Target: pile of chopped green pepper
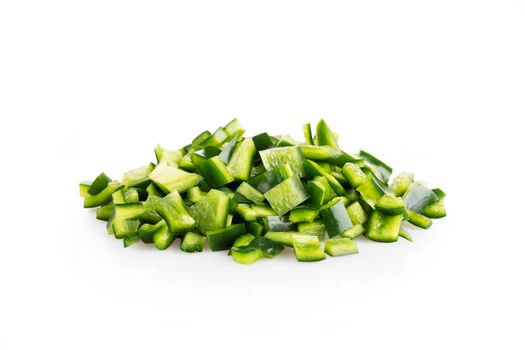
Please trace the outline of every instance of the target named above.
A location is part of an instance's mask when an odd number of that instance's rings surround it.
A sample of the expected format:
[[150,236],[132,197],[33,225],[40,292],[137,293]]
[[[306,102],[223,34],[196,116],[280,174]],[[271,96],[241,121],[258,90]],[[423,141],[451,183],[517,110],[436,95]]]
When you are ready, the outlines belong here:
[[238,120],[234,120],[214,132],[204,131],[183,148],[171,151],[158,145],[155,149],[156,162],[124,173],[122,181],[113,180],[103,172],[91,182],[80,183],[80,195],[84,198],[84,208],[96,208],[96,219],[107,221],[107,230],[127,247],[138,242],[153,243],[158,250],[168,249],[177,238],[181,238],[180,249],[187,253],[203,252],[206,242],[212,251],[228,251],[235,262],[249,264],[264,258],[272,258],[282,252],[286,246],[292,248],[298,261],[320,261],[326,258],[325,254],[336,256],[358,253],[355,241],[360,235],[377,242],[395,242],[400,237],[413,241],[403,225],[407,222],[424,229],[431,227],[432,220],[446,216],[444,204],[445,193],[437,188],[431,189],[416,181],[412,173],[402,172],[391,180],[392,168],[368,152],[361,151],[357,154],[347,153],[340,149],[337,136],[322,119],[318,122],[314,136],[309,123],[303,126],[305,141],[301,143],[285,136],[272,136],[265,132],[248,138]]

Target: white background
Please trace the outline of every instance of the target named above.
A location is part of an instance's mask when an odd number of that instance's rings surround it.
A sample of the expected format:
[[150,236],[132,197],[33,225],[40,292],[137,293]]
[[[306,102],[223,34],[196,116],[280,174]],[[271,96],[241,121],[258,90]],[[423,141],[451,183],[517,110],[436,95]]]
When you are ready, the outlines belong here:
[[[0,267],[0,349],[156,349],[200,347],[258,349],[294,348],[417,349],[473,348],[524,349],[525,248],[523,166],[525,101],[525,2],[521,0],[467,1],[188,1],[6,1],[0,1],[0,145],[2,165]],[[446,191],[448,216],[426,231],[412,231],[414,243],[379,244],[358,239],[360,254],[312,264],[297,263],[291,252],[246,267],[234,263],[224,253],[182,254],[176,244],[163,253],[139,244],[127,249],[105,233],[104,224],[83,208],[76,184],[105,171],[113,177],[153,160],[153,148],[157,143],[174,148],[185,145],[202,129],[214,129],[234,117],[238,117],[251,135],[264,131],[301,138],[301,124],[324,117],[339,134],[341,147],[353,153],[363,147],[394,166],[394,171],[408,170]]]

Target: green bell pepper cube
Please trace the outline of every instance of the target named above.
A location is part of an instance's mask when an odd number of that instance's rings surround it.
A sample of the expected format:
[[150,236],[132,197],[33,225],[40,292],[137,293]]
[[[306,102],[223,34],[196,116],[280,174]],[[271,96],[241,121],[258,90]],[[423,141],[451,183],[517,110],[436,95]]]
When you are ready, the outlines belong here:
[[406,192],[407,191],[414,180],[414,174],[407,172],[402,172],[395,177],[391,185],[391,188],[394,193],[396,197],[402,197]]
[[92,208],[107,204],[109,202],[112,200],[112,194],[117,191],[123,188],[123,184],[117,181],[112,181],[101,191],[97,194],[88,196],[84,198],[84,208]]
[[109,183],[111,183],[112,180],[103,172],[99,174],[91,184],[88,189],[89,196],[90,195],[95,195],[99,193],[107,187]]
[[219,230],[211,231],[206,232],[206,234],[211,251],[227,250],[231,248],[235,240],[240,236],[246,233],[246,228],[244,223],[242,224],[235,224]]
[[316,129],[315,144],[319,146],[327,145],[335,148],[339,149],[337,142],[337,137],[333,131],[331,130],[322,118],[318,123]]
[[367,176],[366,175],[361,169],[359,166],[353,163],[347,163],[342,167],[342,172],[344,176],[353,188],[357,188],[367,180]]
[[412,184],[407,191],[403,197],[406,208],[414,212],[419,213],[426,207],[431,204],[437,202],[439,199],[437,195],[434,192],[423,185],[418,183],[412,183]]
[[271,206],[280,217],[308,199],[309,195],[304,188],[298,176],[294,175],[265,193],[265,197]]
[[256,152],[256,148],[252,138],[246,138],[237,144],[234,150],[230,160],[227,167],[229,171],[235,180],[243,181],[247,181],[249,180],[251,168],[254,156]]
[[236,192],[237,192],[252,202],[256,204],[258,204],[263,203],[265,199],[264,194],[259,191],[248,183],[246,182],[242,182],[236,190]]
[[331,238],[342,233],[347,230],[353,226],[353,224],[347,211],[344,205],[340,200],[337,203],[330,207],[321,211],[321,215],[325,226],[329,236]]
[[391,197],[390,195],[384,194],[378,201],[375,206],[375,209],[389,215],[404,215],[405,211],[406,211],[404,203],[402,198],[398,197]]
[[324,248],[325,253],[333,257],[345,255],[359,253],[355,242],[348,238],[333,238],[326,241],[325,246],[325,250]]
[[204,198],[198,201],[188,209],[190,215],[195,221],[195,225],[198,230],[203,233],[210,231],[221,229],[225,227],[229,206],[229,199],[228,195],[218,190],[212,189],[208,193]]
[[206,241],[206,237],[194,232],[187,232],[181,242],[180,246],[180,250],[189,253],[202,252]]
[[166,222],[167,226],[172,234],[187,232],[194,228],[195,224],[195,220],[190,215],[187,210],[183,200],[178,191],[174,191],[169,194],[155,203],[155,208],[158,213]]
[[403,215],[397,215],[393,216],[384,214],[376,210],[372,214],[369,219],[368,226],[368,230],[366,233],[366,237],[373,241],[382,242],[395,242],[398,238],[402,220],[403,220]]
[[294,254],[295,254],[297,260],[301,262],[312,262],[324,260],[326,258],[320,243],[316,237],[310,237],[316,240],[301,241],[297,241],[293,243]]
[[312,134],[310,123],[308,123],[303,125],[303,132],[305,140],[305,144],[308,145],[312,145],[314,144]]
[[169,193],[175,191],[182,193],[190,188],[198,185],[201,181],[202,177],[194,173],[190,173],[172,166],[164,164],[158,164],[155,168],[149,175],[149,177],[160,189],[166,193]]

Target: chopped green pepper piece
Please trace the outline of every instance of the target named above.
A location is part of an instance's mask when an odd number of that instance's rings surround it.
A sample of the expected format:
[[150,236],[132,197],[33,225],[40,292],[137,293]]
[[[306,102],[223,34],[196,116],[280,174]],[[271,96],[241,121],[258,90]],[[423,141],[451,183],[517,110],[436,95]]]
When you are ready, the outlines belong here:
[[202,174],[206,179],[209,185],[213,187],[220,187],[230,183],[234,181],[234,178],[229,169],[218,156],[203,161],[202,165],[197,167],[203,170]]
[[166,224],[162,225],[160,225],[160,229],[156,232],[153,235],[153,242],[156,248],[160,250],[164,250],[168,248],[173,242],[175,239],[175,235],[171,233]]
[[255,236],[261,236],[264,232],[264,226],[255,221],[251,221],[246,223],[246,228],[247,232]]
[[347,230],[353,226],[352,222],[344,205],[340,200],[335,205],[321,211],[321,215],[327,231],[330,238],[340,234]]
[[406,208],[414,212],[419,213],[426,207],[431,204],[436,202],[439,200],[435,193],[422,184],[416,183],[412,183],[408,190],[403,197]]
[[[250,172],[250,181],[262,174],[266,172],[266,168],[265,170],[263,163],[259,161],[259,162],[254,160]],[[254,157],[258,156],[258,153],[256,153],[256,155]]]
[[82,198],[85,198],[89,196],[90,195],[88,191],[92,184],[91,182],[83,182],[79,184],[79,193]]
[[340,154],[340,150],[331,146],[325,146],[305,145],[301,145],[300,148],[304,158],[309,159],[315,161],[327,161],[331,160],[336,157]]
[[397,215],[404,214],[406,210],[404,203],[402,198],[398,197],[392,197],[385,194],[378,201],[375,206],[375,209],[389,215]]
[[181,242],[180,246],[180,250],[188,253],[201,252],[203,251],[206,240],[206,237],[198,234],[194,232],[187,232]]
[[409,233],[404,230],[401,228],[399,232],[399,236],[411,242],[413,242],[413,240]]
[[124,248],[126,248],[132,245],[141,240],[137,233],[136,235],[129,236],[124,238],[123,241]]
[[276,216],[277,214],[270,206],[263,204],[255,204],[251,205],[252,210],[254,211],[257,217],[258,218],[262,218],[270,216]]
[[249,181],[250,172],[254,155],[256,151],[255,145],[252,138],[247,138],[237,144],[234,150],[229,163],[228,164],[228,169],[235,180],[245,181]]
[[248,183],[246,182],[242,182],[240,186],[236,189],[236,191],[252,202],[257,204],[262,203],[263,203],[265,199],[264,194],[259,191]]
[[232,225],[233,219],[233,215],[229,214],[228,215],[226,220],[226,224],[225,226],[227,227],[231,225]]
[[229,196],[218,190],[212,189],[208,193],[204,198],[198,201],[192,206],[188,210],[191,216],[195,221],[195,225],[198,230],[203,233],[224,228],[225,226],[228,213],[229,203]]
[[235,240],[240,236],[246,233],[246,229],[245,224],[235,224],[219,230],[211,231],[206,232],[208,239],[209,246],[212,251],[227,250],[231,248]]
[[195,221],[187,211],[181,196],[176,190],[155,203],[155,208],[158,213],[166,222],[167,226],[172,234],[180,233],[190,231],[195,225]]
[[139,190],[146,191],[143,189],[130,188],[125,191],[125,197],[127,202],[130,203],[139,203],[140,201],[140,195],[138,191]]
[[111,202],[103,206],[97,208],[96,213],[96,219],[104,221],[108,221],[111,216],[112,216],[114,208],[114,204],[115,203]]
[[202,149],[201,144],[203,142],[211,136],[211,133],[207,130],[205,131],[204,131],[200,134],[194,138],[191,144],[192,149],[197,150],[198,150]]
[[281,216],[288,212],[309,198],[309,197],[298,176],[294,175],[265,193],[265,197],[277,214]]
[[237,214],[241,217],[247,222],[256,221],[258,217],[257,213],[254,209],[253,211],[252,207],[248,204],[241,203],[236,206],[235,210]]
[[384,192],[378,184],[374,180],[373,178],[369,178],[356,189],[361,195],[364,201],[368,204],[373,208],[374,208],[377,202],[384,194]]
[[187,198],[193,203],[195,203],[204,198],[206,198],[205,197],[207,193],[203,191],[197,186],[193,187],[191,187],[187,192]]
[[234,247],[246,246],[250,244],[250,243],[255,237],[254,235],[247,233],[240,236],[234,241],[233,246]]
[[348,181],[353,188],[356,188],[363,184],[367,179],[367,175],[363,172],[359,166],[353,163],[347,163],[342,167],[342,172],[344,176]]
[[437,202],[431,204],[426,207],[421,213],[426,217],[435,219],[442,218],[446,216],[446,211],[443,200],[442,199]]
[[357,164],[360,167],[365,165],[365,161],[362,158],[352,155],[342,151],[341,152],[338,156],[331,160],[331,163],[340,167],[342,167],[348,162]]
[[301,222],[313,222],[318,215],[319,213],[319,209],[304,207],[297,207],[290,212],[289,216],[289,220],[296,223]]
[[397,241],[401,225],[403,219],[403,215],[398,215],[392,216],[384,214],[378,211],[374,211],[371,216],[368,223],[368,230],[366,234],[366,237],[374,241],[381,242],[393,242]]
[[265,237],[256,237],[247,245],[250,247],[255,247],[261,249],[265,258],[272,258],[277,255],[281,253],[284,249],[283,245],[277,242],[271,240]]
[[308,123],[303,125],[303,131],[305,139],[305,144],[308,145],[314,145],[313,140],[310,123]]
[[145,224],[140,227],[138,231],[138,235],[144,243],[153,243],[153,235],[157,232],[162,229],[162,227],[166,226],[164,220],[162,220],[153,225],[151,224]]
[[117,181],[112,181],[101,191],[99,193],[84,198],[84,208],[93,208],[102,205],[106,204],[111,200],[113,192],[117,191],[123,187],[123,184]]
[[[315,220],[317,221],[309,222],[302,222],[298,223],[298,227],[297,230],[301,233],[309,232],[310,233],[315,233],[321,236],[324,236],[325,228],[325,227],[324,223],[320,220]],[[320,241],[324,238],[320,237]]]
[[149,198],[149,196],[152,196],[163,197],[166,195],[156,184],[152,183],[150,183],[146,189]]
[[138,233],[139,226],[140,224],[140,220],[128,219],[126,220],[113,220],[109,222],[111,222],[112,232],[117,239],[122,239],[127,237],[132,236]]
[[124,190],[122,189],[120,189],[112,193],[112,202],[115,204],[126,204],[127,202],[127,201]]
[[407,217],[408,215],[407,221],[413,224],[414,225],[424,229],[428,229],[432,224],[432,220],[421,214],[415,212],[411,210],[407,210]]
[[228,142],[218,156],[222,160],[224,164],[228,164],[230,160],[238,140],[238,135],[233,135],[233,136],[232,140]]
[[345,255],[358,253],[357,247],[354,241],[349,238],[334,238],[327,241],[326,240],[324,252],[329,255],[333,257]]
[[251,264],[264,257],[264,255],[261,249],[257,247],[243,246],[241,247],[233,247],[231,250],[232,256],[234,261],[241,264]]
[[345,206],[349,205],[349,203],[346,197],[335,197],[320,208],[322,210],[320,211],[327,209],[331,207],[339,202],[343,202],[341,203]]
[[154,170],[155,166],[152,162],[148,165],[126,172],[123,176],[122,182],[126,188],[133,187],[145,188],[152,182],[149,178],[149,174]]
[[407,191],[414,180],[414,175],[408,172],[402,172],[395,177],[392,183],[391,187],[394,192],[395,196],[400,197],[402,197],[406,192]]
[[298,147],[292,146],[294,147],[283,147],[267,149],[259,152],[260,156],[265,167],[269,171],[275,168],[284,165],[289,165],[292,171],[292,173],[300,177],[304,177],[303,160],[303,155]]
[[103,172],[102,173],[97,176],[97,177],[92,183],[88,190],[88,193],[93,196],[99,193],[107,187],[109,183],[111,183],[112,180]]
[[316,128],[316,132],[315,143],[320,146],[324,145],[331,146],[335,148],[339,149],[337,142],[337,137],[328,126],[322,118],[318,123]]
[[199,144],[199,148],[203,148],[211,146],[219,148],[228,140],[228,136],[229,136],[223,128],[218,128],[214,133]]
[[114,206],[113,217],[111,221],[111,226],[112,224],[114,234],[117,239],[124,238],[132,235],[137,234],[139,228],[140,222],[139,220],[142,216],[144,212],[144,207],[142,203],[134,203],[132,204],[117,204]]
[[328,180],[323,176],[315,176],[313,180],[323,185],[325,190],[325,195],[324,199],[323,204],[326,204],[337,196],[337,194],[332,188]]
[[234,118],[223,128],[227,135],[230,137],[238,133],[242,134],[244,132],[240,123],[237,118]]
[[323,250],[319,241],[316,237],[311,237],[316,239],[316,241],[300,242],[294,242],[293,245],[294,253],[298,261],[303,262],[311,262],[324,260],[326,258],[324,254]]
[[167,165],[173,166],[177,167],[181,159],[185,155],[186,151],[182,150],[168,150],[164,148],[159,145],[157,145],[154,150],[157,161],[158,164],[163,163]]
[[162,217],[159,216],[155,208],[155,203],[162,199],[161,198],[156,196],[150,195],[147,200],[143,202],[144,208],[145,210],[141,220],[148,223],[155,224],[162,220]]
[[341,172],[337,170],[334,170],[329,173],[345,188],[349,187],[349,183],[342,173],[342,170]]
[[264,226],[265,232],[274,231],[282,231],[280,232],[287,231],[294,231],[295,229],[295,224],[292,222],[282,217],[276,216],[269,216],[262,219],[262,221]]
[[326,188],[325,187],[322,183],[318,181],[312,180],[313,181],[308,181],[306,188],[306,189],[310,196],[310,201],[312,206],[316,207],[320,207],[321,205],[325,203],[326,192]]
[[355,224],[355,225],[348,229],[342,233],[341,232],[341,236],[347,238],[354,239],[358,237],[365,232],[365,228],[360,224]]
[[347,211],[353,224],[355,225],[359,224],[363,224],[367,221],[368,217],[368,216],[359,202],[355,202],[351,204],[347,207]]
[[192,172],[196,170],[196,167],[194,163],[193,164],[192,155],[195,153],[188,153],[181,159],[178,165],[181,168],[188,171],[192,171]]
[[273,147],[274,145],[271,137],[265,132],[264,132],[253,137],[253,141],[255,145],[257,151],[260,151],[268,149]]
[[265,234],[264,237],[273,241],[291,247],[293,244],[295,234],[296,235],[300,233],[293,231],[270,231]]
[[439,188],[436,188],[432,189],[432,190],[437,197],[439,201],[440,200],[444,199],[446,195],[444,191]]
[[149,174],[149,178],[163,191],[167,193],[175,191],[182,193],[188,189],[199,184],[203,178],[197,174],[187,172],[165,164],[160,164]]

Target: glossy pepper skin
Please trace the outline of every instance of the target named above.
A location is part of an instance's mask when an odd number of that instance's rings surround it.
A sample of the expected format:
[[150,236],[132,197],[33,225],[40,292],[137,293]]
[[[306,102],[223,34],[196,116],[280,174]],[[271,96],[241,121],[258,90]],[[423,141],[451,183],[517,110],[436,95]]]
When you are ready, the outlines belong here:
[[366,235],[366,237],[373,241],[382,242],[395,242],[398,238],[402,220],[403,220],[403,215],[395,215],[393,216],[384,214],[378,211],[374,211],[370,217],[368,224],[368,229]]
[[336,136],[323,119],[318,122],[316,129],[316,136],[315,140],[316,145],[321,146],[325,145],[333,147],[339,149],[337,142],[337,138]]
[[339,201],[329,208],[325,209],[321,211],[321,215],[325,226],[329,236],[331,238],[342,233],[352,227],[353,225],[349,215],[344,205],[341,201]]

